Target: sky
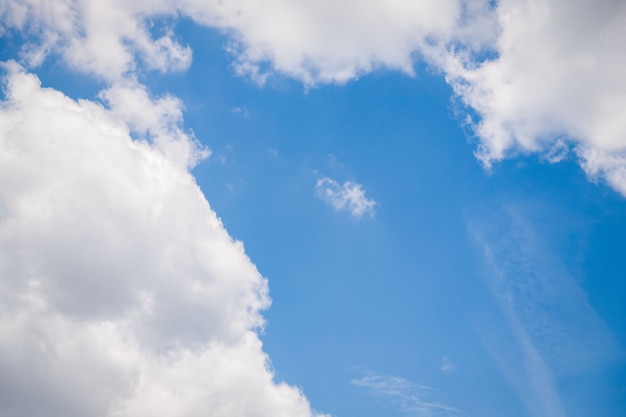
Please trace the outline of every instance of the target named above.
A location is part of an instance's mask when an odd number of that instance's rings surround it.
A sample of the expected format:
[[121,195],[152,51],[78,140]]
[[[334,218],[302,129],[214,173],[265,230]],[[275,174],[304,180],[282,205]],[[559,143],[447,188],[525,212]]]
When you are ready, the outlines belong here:
[[0,3],[0,411],[1,417],[492,417],[617,417],[626,415],[626,82],[626,3],[613,0],[442,0],[224,0],[58,0],[5,0]]

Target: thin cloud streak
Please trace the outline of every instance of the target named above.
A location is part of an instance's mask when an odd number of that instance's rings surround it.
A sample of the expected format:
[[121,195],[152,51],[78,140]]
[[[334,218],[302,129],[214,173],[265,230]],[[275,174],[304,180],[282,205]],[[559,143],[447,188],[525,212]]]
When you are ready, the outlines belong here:
[[451,373],[455,371],[456,367],[456,365],[446,356],[444,356],[441,361],[440,370],[441,372],[446,373]]
[[460,412],[455,408],[434,399],[437,395],[436,391],[432,388],[428,386],[415,384],[403,378],[394,376],[376,375],[372,374],[359,379],[354,379],[350,382],[356,386],[366,389],[375,396],[383,398],[403,412],[418,417],[437,417],[459,416]]
[[525,403],[532,416],[561,417],[567,415],[567,409],[560,396],[558,382],[560,375],[583,373],[598,366],[607,365],[617,350],[616,343],[610,330],[590,305],[585,292],[534,230],[533,226],[520,208],[507,207],[498,215],[489,215],[489,221],[472,221],[469,225],[469,232],[481,252],[487,266],[486,283],[511,333],[514,343],[521,358],[512,361],[510,349],[485,341],[486,345]]

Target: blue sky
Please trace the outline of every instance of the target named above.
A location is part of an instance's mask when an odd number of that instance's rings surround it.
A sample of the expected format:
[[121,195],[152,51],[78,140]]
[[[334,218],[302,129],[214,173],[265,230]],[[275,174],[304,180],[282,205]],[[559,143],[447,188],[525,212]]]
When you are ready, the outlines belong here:
[[584,2],[466,1],[297,3],[275,0],[263,6],[239,0],[224,4],[152,1],[132,6],[84,1],[59,2],[54,8],[31,1],[2,5],[3,104],[0,110],[0,220],[0,335],[0,415],[220,416],[445,416],[620,416],[626,414],[626,216],[626,106],[626,92],[620,70],[626,70],[626,52],[620,42],[626,9],[610,1],[591,6]]

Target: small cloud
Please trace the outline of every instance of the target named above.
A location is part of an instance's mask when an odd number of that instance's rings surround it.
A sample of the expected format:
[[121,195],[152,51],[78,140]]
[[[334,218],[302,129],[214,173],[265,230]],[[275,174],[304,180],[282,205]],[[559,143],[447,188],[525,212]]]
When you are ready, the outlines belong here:
[[267,152],[274,158],[278,158],[278,154],[279,155],[277,150],[273,148],[267,148]]
[[456,365],[446,356],[444,356],[441,360],[440,371],[447,374],[447,373],[451,373],[456,370]]
[[378,397],[383,398],[403,412],[419,417],[444,417],[459,416],[459,411],[455,408],[450,406],[436,399],[437,393],[433,388],[423,385],[417,385],[408,380],[399,377],[371,374],[363,378],[351,380],[352,384],[368,390],[372,394]]
[[338,160],[338,159],[334,154],[330,153],[328,155],[328,165],[332,168],[344,168],[344,167],[343,163]]
[[375,207],[378,203],[373,200],[367,198],[361,184],[354,183],[349,181],[345,182],[341,185],[336,181],[328,177],[324,177],[317,180],[316,187],[316,193],[318,197],[333,207],[338,211],[348,211],[352,216],[359,217],[366,215],[373,216]]
[[570,149],[567,143],[562,139],[558,139],[553,145],[550,149],[542,158],[545,161],[552,164],[560,162],[567,158],[569,153]]
[[242,117],[247,118],[249,115],[250,114],[247,108],[242,106],[236,106],[231,110],[233,114],[239,115]]

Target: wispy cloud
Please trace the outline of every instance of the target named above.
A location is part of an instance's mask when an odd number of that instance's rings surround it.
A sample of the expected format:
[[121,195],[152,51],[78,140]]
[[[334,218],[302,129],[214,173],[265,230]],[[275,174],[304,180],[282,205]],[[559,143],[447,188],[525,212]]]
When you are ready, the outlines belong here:
[[441,361],[440,370],[441,372],[446,373],[451,373],[456,370],[456,365],[446,356],[444,356]]
[[362,388],[366,389],[375,396],[383,398],[403,412],[418,417],[438,417],[459,416],[460,412],[455,408],[435,399],[438,395],[434,389],[428,386],[415,384],[410,381],[400,377],[371,374],[363,378],[350,380],[352,384]]
[[236,106],[231,110],[233,114],[238,115],[239,115],[242,117],[246,118],[250,115],[249,111],[246,107],[242,106]]
[[587,295],[551,248],[537,231],[521,207],[506,207],[500,214],[491,213],[488,222],[475,221],[470,224],[470,233],[482,252],[488,269],[485,275],[487,284],[512,336],[513,345],[504,347],[498,342],[485,341],[492,355],[526,404],[531,416],[562,417],[568,414],[559,394],[558,379],[560,375],[585,371],[607,364],[616,351],[616,344],[610,330],[590,304]]
[[348,181],[341,184],[334,180],[328,177],[324,177],[317,180],[316,185],[316,192],[317,196],[330,205],[338,211],[346,211],[355,217],[361,217],[365,215],[373,216],[375,213],[375,207],[378,203],[371,199],[367,198],[361,184]]

